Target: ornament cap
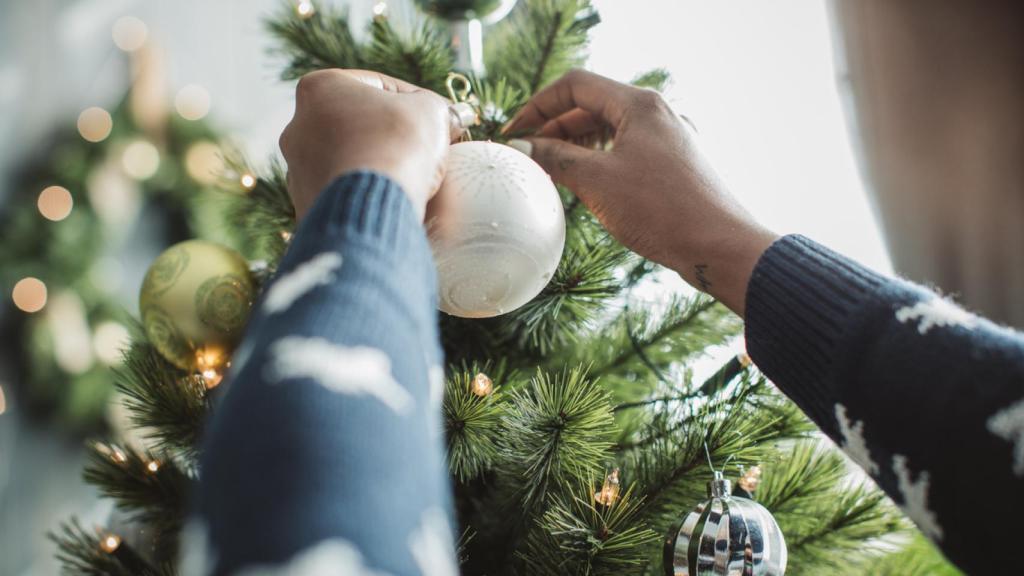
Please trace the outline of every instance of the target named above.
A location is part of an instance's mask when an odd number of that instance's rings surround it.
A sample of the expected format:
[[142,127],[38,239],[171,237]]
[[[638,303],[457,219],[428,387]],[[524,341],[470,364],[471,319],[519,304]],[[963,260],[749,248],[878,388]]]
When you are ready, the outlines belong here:
[[713,471],[713,478],[708,484],[708,496],[714,498],[723,498],[731,496],[731,482],[719,471]]

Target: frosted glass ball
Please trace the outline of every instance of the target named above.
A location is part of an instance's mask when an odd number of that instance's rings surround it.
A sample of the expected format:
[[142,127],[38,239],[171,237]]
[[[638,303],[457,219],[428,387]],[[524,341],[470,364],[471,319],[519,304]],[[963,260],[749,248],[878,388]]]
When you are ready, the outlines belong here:
[[565,224],[563,208],[558,192],[547,173],[529,157],[510,147],[490,142],[473,141],[454,144],[449,151],[446,176],[438,193],[435,213],[428,219],[428,233],[438,271],[440,310],[452,315],[469,318],[492,317],[515,310],[532,300],[549,282],[559,263],[565,243]]

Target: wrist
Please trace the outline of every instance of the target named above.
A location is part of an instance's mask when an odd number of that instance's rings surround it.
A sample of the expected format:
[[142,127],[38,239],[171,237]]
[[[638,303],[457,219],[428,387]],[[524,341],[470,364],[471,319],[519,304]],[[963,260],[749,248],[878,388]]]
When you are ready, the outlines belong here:
[[706,235],[697,241],[687,243],[688,247],[677,252],[685,257],[671,267],[685,280],[699,290],[712,296],[741,317],[745,317],[746,292],[752,273],[760,257],[780,236],[756,223],[750,221],[726,223],[714,227],[719,233]]

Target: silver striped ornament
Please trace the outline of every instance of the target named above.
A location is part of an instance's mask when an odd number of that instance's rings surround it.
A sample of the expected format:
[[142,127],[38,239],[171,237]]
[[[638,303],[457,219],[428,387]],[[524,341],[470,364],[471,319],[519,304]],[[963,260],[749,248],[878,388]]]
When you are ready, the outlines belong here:
[[777,523],[767,509],[752,500],[731,494],[731,483],[719,472],[714,472],[714,478],[708,485],[709,499],[700,504],[677,524],[667,538],[664,549],[664,573],[668,576],[784,576],[787,562],[787,551],[783,535]]

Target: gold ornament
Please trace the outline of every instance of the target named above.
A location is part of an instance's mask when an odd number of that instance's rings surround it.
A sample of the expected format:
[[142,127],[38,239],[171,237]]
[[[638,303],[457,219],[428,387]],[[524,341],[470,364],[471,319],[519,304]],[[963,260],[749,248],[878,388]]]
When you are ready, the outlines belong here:
[[618,500],[620,491],[619,468],[614,468],[606,477],[604,482],[600,491],[594,493],[594,497],[595,501],[600,504],[606,506],[610,506]]
[[472,385],[472,392],[476,395],[482,397],[490,395],[493,390],[493,382],[487,375],[481,372],[474,377]]
[[[197,352],[215,350],[224,358],[233,350],[243,332],[255,293],[247,263],[236,251],[210,242],[191,240],[174,245],[159,256],[147,272],[140,294],[140,309],[145,330],[150,341],[166,359],[182,369],[193,370],[200,369]],[[201,368],[206,370],[212,367],[209,363]]]

